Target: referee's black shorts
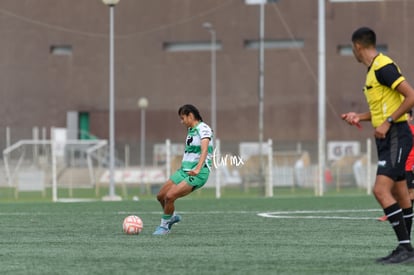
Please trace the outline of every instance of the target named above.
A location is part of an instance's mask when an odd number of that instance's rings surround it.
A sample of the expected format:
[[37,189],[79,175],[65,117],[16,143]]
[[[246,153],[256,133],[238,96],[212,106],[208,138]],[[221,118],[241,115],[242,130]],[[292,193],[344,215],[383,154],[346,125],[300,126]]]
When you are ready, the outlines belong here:
[[405,163],[411,149],[413,143],[413,139],[411,131],[407,122],[401,122],[397,123],[393,123],[386,135],[385,139],[380,139],[376,138],[376,143],[378,155],[378,160],[377,175],[384,175],[396,181],[400,181],[405,179]]

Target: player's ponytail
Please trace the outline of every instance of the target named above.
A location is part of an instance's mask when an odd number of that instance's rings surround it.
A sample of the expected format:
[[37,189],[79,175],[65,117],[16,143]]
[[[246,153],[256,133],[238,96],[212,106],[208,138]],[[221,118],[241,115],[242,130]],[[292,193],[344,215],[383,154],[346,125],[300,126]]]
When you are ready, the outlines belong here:
[[203,121],[203,120],[197,108],[194,106],[190,104],[186,104],[186,105],[181,106],[178,111],[178,115],[184,115],[188,116],[191,112],[193,114],[195,119],[199,121]]

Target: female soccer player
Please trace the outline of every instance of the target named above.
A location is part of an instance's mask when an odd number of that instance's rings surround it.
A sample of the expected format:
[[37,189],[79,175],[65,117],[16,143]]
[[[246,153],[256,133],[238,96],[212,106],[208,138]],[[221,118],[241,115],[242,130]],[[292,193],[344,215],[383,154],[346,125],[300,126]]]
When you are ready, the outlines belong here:
[[188,130],[183,158],[181,166],[167,181],[161,188],[157,196],[158,200],[162,206],[163,212],[161,222],[152,235],[164,235],[170,233],[172,225],[180,221],[181,217],[175,214],[175,209],[174,202],[179,198],[183,197],[200,188],[207,182],[211,169],[213,150],[213,143],[212,139],[213,135],[211,128],[204,122],[197,108],[192,105],[188,104],[179,108],[178,113],[182,123]]

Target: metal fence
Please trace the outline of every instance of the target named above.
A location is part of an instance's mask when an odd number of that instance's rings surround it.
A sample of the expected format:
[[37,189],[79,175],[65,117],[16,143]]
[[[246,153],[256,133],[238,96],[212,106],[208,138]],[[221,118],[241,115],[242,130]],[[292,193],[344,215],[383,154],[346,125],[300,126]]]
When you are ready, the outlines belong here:
[[[333,142],[328,144],[328,164],[326,168],[324,182],[320,183],[318,177],[318,163],[311,157],[314,153],[311,146],[297,142],[284,146],[269,140],[260,145],[256,142],[239,142],[228,145],[217,140],[213,160],[213,169],[205,188],[215,188],[215,197],[221,197],[223,189],[247,190],[253,188],[262,188],[264,196],[272,197],[275,190],[286,188],[300,190],[304,189],[313,190],[316,196],[320,188],[333,190],[337,192],[349,188],[364,190],[369,194],[375,174],[375,168],[373,164],[370,139],[362,146],[359,142],[353,141]],[[16,191],[30,191],[52,187],[53,180],[52,173],[54,167],[51,161],[52,147],[39,147],[39,144],[51,144],[49,129],[36,127],[31,129],[16,129],[4,128],[0,129],[0,143],[3,153],[0,165],[0,187],[20,189]],[[166,140],[161,142],[149,142],[146,148],[147,161],[144,165],[138,161],[139,151],[138,142],[117,144],[116,184],[124,188],[135,186],[145,186],[142,191],[154,190],[153,186],[160,186],[180,164],[184,145]],[[100,186],[108,186],[108,166],[105,158],[109,156],[101,151],[99,159],[95,158],[93,166],[87,158],[88,147],[79,146],[74,149],[73,144],[71,148],[64,151],[63,162],[56,179],[58,187],[64,188],[80,186],[95,189]],[[32,140],[8,156],[5,163],[5,153],[22,140]],[[366,147],[366,152],[361,152],[360,147]],[[11,170],[13,174],[13,182],[10,177]],[[108,148],[99,148],[104,151]]]

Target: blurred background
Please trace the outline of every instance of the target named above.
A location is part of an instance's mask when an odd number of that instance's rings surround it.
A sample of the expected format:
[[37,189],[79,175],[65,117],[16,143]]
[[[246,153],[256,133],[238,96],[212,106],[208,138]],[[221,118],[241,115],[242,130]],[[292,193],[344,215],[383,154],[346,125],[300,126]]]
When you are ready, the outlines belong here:
[[[368,111],[362,90],[366,69],[353,58],[350,39],[353,30],[364,25],[376,30],[378,49],[395,60],[408,80],[414,79],[413,58],[411,54],[414,0],[325,0],[257,0],[121,0],[110,3],[100,0],[0,0],[0,6],[0,119],[0,146],[3,151],[0,181],[3,197],[17,197],[20,191],[36,191],[49,192],[53,182],[64,189],[64,196],[72,196],[68,190],[79,185],[94,190],[96,196],[103,195],[96,188],[99,183],[111,193],[110,173],[115,173],[116,192],[128,196],[154,193],[159,185],[179,163],[186,134],[176,112],[181,105],[191,103],[198,107],[205,122],[214,128],[219,144],[216,166],[219,175],[212,174],[208,186],[222,188],[228,185],[244,191],[260,185],[293,189],[304,186],[318,194],[332,186],[336,192],[350,186],[368,192],[372,164],[375,160],[371,145],[372,127],[365,123],[361,131],[342,122],[340,114],[349,111]],[[318,31],[320,2],[324,3],[326,75],[325,114],[324,118],[326,170],[324,182],[318,184],[318,139],[320,135],[318,59]],[[62,148],[56,149],[51,141],[58,141]],[[114,144],[113,160],[110,149],[111,140]],[[273,191],[266,190],[265,194],[272,197]],[[159,176],[143,175],[152,171]],[[136,187],[133,192],[124,191]]]

